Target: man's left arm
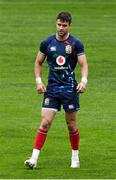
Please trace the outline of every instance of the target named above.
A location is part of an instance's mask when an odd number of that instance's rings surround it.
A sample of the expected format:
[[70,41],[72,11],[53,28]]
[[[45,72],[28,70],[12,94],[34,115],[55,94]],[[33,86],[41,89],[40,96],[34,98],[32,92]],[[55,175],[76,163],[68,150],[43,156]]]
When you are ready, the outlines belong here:
[[78,62],[80,66],[81,74],[81,81],[78,85],[77,88],[77,92],[83,93],[86,89],[87,82],[88,80],[87,81],[88,75],[88,66],[87,59],[85,54],[78,56]]

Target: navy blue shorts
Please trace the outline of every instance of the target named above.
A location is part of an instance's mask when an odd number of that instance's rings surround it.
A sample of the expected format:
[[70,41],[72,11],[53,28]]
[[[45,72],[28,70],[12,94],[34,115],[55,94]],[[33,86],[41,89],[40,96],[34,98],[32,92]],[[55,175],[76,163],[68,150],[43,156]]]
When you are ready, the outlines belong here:
[[72,92],[59,92],[55,93],[49,92],[51,93],[45,92],[43,101],[42,108],[50,108],[54,110],[59,111],[61,110],[61,106],[63,106],[63,108],[65,111],[66,112],[73,112],[78,111],[80,107],[79,102],[79,94],[76,91]]

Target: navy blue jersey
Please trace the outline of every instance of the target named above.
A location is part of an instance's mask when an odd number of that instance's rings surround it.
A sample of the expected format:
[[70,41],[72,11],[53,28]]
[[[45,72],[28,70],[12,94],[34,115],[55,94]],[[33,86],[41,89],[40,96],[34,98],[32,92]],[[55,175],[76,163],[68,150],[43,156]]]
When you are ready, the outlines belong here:
[[61,92],[65,91],[70,92],[74,90],[77,84],[76,80],[75,79],[75,75],[74,70],[78,60],[78,56],[84,54],[84,47],[82,43],[77,39],[71,35],[69,35],[67,39],[64,41],[60,41],[56,39],[56,35],[52,35],[45,40],[41,42],[40,47],[40,52],[41,52],[47,57],[47,61],[49,66],[49,69],[48,84],[47,88],[50,89],[60,92]]

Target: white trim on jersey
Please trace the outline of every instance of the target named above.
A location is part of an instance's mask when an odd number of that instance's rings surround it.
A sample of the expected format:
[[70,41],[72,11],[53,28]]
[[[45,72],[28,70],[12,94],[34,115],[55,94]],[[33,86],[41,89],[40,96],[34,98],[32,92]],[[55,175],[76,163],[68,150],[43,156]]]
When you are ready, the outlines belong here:
[[39,51],[38,54],[40,53],[44,55],[45,56],[46,56],[43,52]]
[[80,56],[86,54],[84,52],[82,53],[77,54],[77,56]]

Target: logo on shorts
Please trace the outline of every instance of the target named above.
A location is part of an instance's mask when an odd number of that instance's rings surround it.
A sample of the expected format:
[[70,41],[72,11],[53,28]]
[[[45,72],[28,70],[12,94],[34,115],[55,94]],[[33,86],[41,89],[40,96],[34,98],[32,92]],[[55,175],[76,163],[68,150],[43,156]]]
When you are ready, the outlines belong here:
[[66,60],[65,59],[63,56],[58,56],[56,60],[56,63],[59,65],[64,65]]
[[67,45],[65,48],[65,50],[67,54],[71,54],[72,53],[72,49],[71,45]]
[[69,104],[69,109],[74,109],[74,105],[72,103],[70,106]]
[[44,105],[49,105],[50,100],[48,99],[50,98],[46,98],[44,102],[46,104]]

